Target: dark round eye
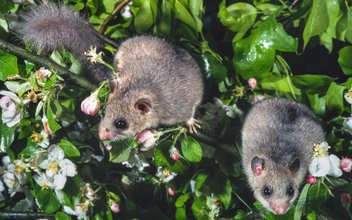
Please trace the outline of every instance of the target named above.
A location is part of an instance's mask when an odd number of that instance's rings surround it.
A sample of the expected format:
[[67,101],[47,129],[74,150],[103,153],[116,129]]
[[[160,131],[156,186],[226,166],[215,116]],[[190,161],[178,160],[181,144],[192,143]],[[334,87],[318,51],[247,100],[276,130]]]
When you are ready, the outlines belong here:
[[122,130],[127,128],[127,122],[125,120],[121,119],[117,119],[114,121],[114,125],[117,129],[121,129]]
[[266,197],[267,198],[271,196],[272,192],[272,190],[268,187],[264,187],[263,190],[263,192],[262,192],[265,198]]
[[290,186],[287,190],[287,195],[292,196],[294,195],[294,190],[292,186]]

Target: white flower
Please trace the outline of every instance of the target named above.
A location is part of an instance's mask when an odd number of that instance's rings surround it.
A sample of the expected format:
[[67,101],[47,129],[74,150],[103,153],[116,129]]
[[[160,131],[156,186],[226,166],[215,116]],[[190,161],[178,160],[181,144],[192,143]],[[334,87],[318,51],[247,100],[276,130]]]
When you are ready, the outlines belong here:
[[159,179],[161,182],[166,183],[170,181],[176,176],[177,176],[177,174],[170,171],[166,169],[161,168],[163,167],[158,167],[158,169],[156,175]]
[[23,116],[23,108],[21,107],[22,103],[18,96],[15,93],[7,91],[0,91],[0,95],[4,95],[0,100],[0,106],[2,109],[2,119],[3,123],[7,124],[8,127],[12,127],[18,124],[20,124],[19,123]]
[[[10,193],[11,197],[15,195],[16,192],[23,192],[24,188],[23,187],[18,179],[15,174],[15,167],[17,167],[13,164],[9,164],[8,166],[7,164],[7,171],[2,175],[4,182],[8,188],[8,192]],[[27,181],[23,181],[21,182],[25,182]]]
[[52,177],[57,174],[61,174],[65,176],[69,176],[72,177],[76,175],[77,174],[76,165],[69,160],[64,158],[64,151],[59,147],[55,145],[52,145],[48,150],[48,159],[44,160],[40,165],[39,163],[39,167],[43,169],[46,169],[46,174],[50,177]]
[[312,176],[319,177],[324,177],[327,175],[338,177],[342,175],[342,172],[340,168],[340,162],[339,158],[335,155],[331,154],[332,155],[328,155],[327,151],[329,147],[327,142],[323,142],[323,143],[315,145],[315,156],[310,165],[309,166],[309,172]]
[[348,91],[348,92],[344,94],[344,97],[346,101],[350,104],[352,104],[352,89],[351,89],[349,90]]
[[235,118],[237,114],[241,119],[243,116],[243,112],[238,108],[236,104],[231,105],[233,106],[224,105],[221,100],[215,97],[213,98],[214,102],[214,103],[217,108],[221,108],[225,110],[227,116],[231,118]]
[[54,190],[59,200],[62,201],[64,197],[63,191],[62,190],[66,182],[67,177],[61,174],[58,174],[52,177],[49,176],[44,173],[40,173],[33,176],[33,178],[37,184],[41,186],[42,189],[49,189],[49,188]]
[[344,118],[343,126],[351,135],[352,133],[352,117],[347,117],[349,118]]
[[126,5],[126,6],[122,8],[120,12],[122,17],[126,18],[127,19],[131,18],[132,16],[131,10],[129,5]]

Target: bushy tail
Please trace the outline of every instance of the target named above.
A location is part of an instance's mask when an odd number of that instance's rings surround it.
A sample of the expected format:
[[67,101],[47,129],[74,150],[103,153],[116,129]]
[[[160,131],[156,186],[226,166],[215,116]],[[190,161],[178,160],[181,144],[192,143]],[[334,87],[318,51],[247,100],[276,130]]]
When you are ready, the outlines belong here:
[[113,73],[107,68],[100,64],[92,65],[83,53],[88,51],[91,45],[97,46],[97,51],[101,51],[104,45],[103,40],[99,38],[95,30],[82,18],[75,12],[67,6],[59,6],[52,4],[40,5],[32,8],[26,13],[21,16],[22,21],[20,22],[18,30],[19,37],[25,42],[31,45],[34,50],[38,51],[42,50],[47,51],[64,48],[68,50],[78,59],[94,78],[100,81],[110,77]]

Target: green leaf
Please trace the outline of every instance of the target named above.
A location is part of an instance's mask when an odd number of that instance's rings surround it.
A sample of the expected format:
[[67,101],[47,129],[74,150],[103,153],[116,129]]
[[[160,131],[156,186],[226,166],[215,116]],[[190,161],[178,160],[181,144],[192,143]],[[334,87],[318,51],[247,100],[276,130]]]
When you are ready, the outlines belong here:
[[147,31],[153,24],[154,23],[153,18],[154,17],[151,6],[151,0],[145,0],[137,12],[134,19],[134,26],[137,32],[138,33],[142,33]]
[[193,137],[186,136],[182,139],[181,143],[181,147],[183,156],[188,160],[191,162],[199,162],[202,158],[202,149],[200,145]]
[[157,166],[166,167],[171,167],[175,162],[170,157],[169,149],[170,149],[173,143],[172,141],[166,140],[168,141],[164,141],[157,145],[157,146],[154,150],[154,159],[155,163]]
[[179,208],[184,206],[187,201],[188,201],[192,194],[191,193],[188,193],[184,194],[178,197],[178,198],[175,202],[175,207]]
[[308,201],[315,206],[318,207],[326,201],[329,197],[329,190],[327,186],[323,183],[320,181],[317,182],[317,183],[311,186],[310,187],[308,193]]
[[181,4],[179,0],[175,0],[174,5],[172,8],[177,18],[194,29],[196,31],[197,31],[197,27],[195,22],[193,18],[187,9],[183,4]]
[[38,148],[36,143],[32,142],[30,137],[27,138],[27,143],[26,148],[23,149],[19,154],[19,156],[25,156],[29,157],[33,155],[37,150],[38,152]]
[[339,55],[338,62],[342,70],[346,75],[351,76],[352,76],[352,64],[351,60],[352,54],[352,46],[346,46],[339,51]]
[[239,32],[238,33],[235,38],[234,42],[238,41],[239,40],[244,36],[246,32],[254,23],[257,15],[257,11],[256,8],[251,5],[247,3],[240,2],[236,3],[233,4],[228,7],[226,7],[226,0],[223,0],[219,7],[218,17],[220,18],[220,22],[226,27],[228,27],[231,31],[235,32]]
[[55,220],[71,220],[71,217],[66,214],[67,213],[61,212],[56,212],[55,215]]
[[202,54],[202,56],[205,66],[204,64],[204,69],[207,75],[206,77],[209,78],[217,84],[223,81],[227,76],[227,68],[216,59],[213,55],[209,54]]
[[80,153],[79,151],[73,144],[66,140],[62,139],[61,140],[56,145],[60,147],[65,153],[65,157],[71,158],[69,157],[80,157]]
[[55,132],[61,128],[61,126],[56,122],[54,114],[51,108],[49,103],[47,106],[47,115],[49,127],[51,131],[52,132],[54,133]]
[[344,110],[344,103],[343,96],[343,92],[345,89],[345,87],[343,86],[337,85],[334,81],[330,86],[327,92],[325,102],[326,109],[328,114],[331,113],[331,114],[336,116],[341,115]]
[[327,7],[325,1],[319,0],[313,0],[311,11],[309,15],[308,20],[305,27],[303,32],[303,36],[304,44],[303,49],[305,48],[310,38],[314,36],[318,35],[322,33],[328,28],[329,24],[329,20]]
[[346,1],[345,4],[346,4],[345,6],[347,9],[347,25],[346,29],[345,38],[349,43],[352,43],[352,7],[348,7],[348,3]]
[[121,141],[122,142],[111,142],[110,144],[112,147],[110,151],[109,152],[109,158],[110,162],[117,163],[121,163],[126,161],[129,159],[131,152],[131,147],[127,147],[124,145],[126,144]]
[[157,24],[157,28],[158,34],[162,35],[163,36],[170,36],[172,25],[172,17],[171,13],[172,13],[170,2],[169,0],[162,0],[161,5],[161,17],[159,23]]
[[257,29],[253,30],[250,36],[235,43],[234,46],[234,56],[233,61],[236,71],[245,79],[252,77],[256,78],[258,80],[265,78],[268,74],[273,66],[275,58],[276,50],[287,52],[297,52],[297,40],[287,34],[284,30],[281,24],[276,22],[274,16],[270,16],[264,21],[260,23]]
[[199,220],[208,220],[209,218],[210,217],[206,214],[210,211],[206,209],[208,208],[207,207],[206,203],[196,197],[194,197],[194,201],[191,207],[193,213],[195,217]]
[[0,132],[1,136],[0,141],[0,151],[5,151],[6,153],[6,149],[8,149],[11,145],[14,140],[15,133],[16,127],[17,126],[9,127],[3,123],[1,123]]
[[49,199],[47,203],[43,208],[43,211],[46,213],[53,213],[58,210],[61,206],[61,204],[57,198],[54,192],[52,191],[49,195]]
[[1,0],[0,3],[0,12],[2,13],[6,13],[14,7],[14,2],[11,0]]
[[201,32],[203,27],[202,19],[203,1],[204,0],[189,0],[189,8],[196,25],[197,29],[195,29],[199,32]]
[[195,189],[199,190],[203,185],[205,181],[206,181],[209,176],[209,174],[205,172],[202,172],[198,173],[198,174],[196,178],[195,185]]
[[336,78],[328,77],[330,76],[320,75],[316,75],[306,74],[304,75],[299,75],[291,76],[292,83],[298,88],[302,90],[307,93],[312,94],[313,94],[317,93],[322,94],[326,92],[332,82],[336,80]]
[[184,220],[188,219],[186,213],[186,211],[184,207],[178,207],[176,208],[175,219],[178,220]]
[[302,216],[304,206],[306,202],[307,197],[310,184],[306,184],[302,190],[300,194],[300,196],[297,202],[297,207],[296,205],[294,216],[294,220],[300,220]]
[[214,195],[215,196],[219,198],[221,202],[225,207],[226,210],[229,206],[231,200],[232,192],[231,182],[230,181],[225,175],[220,174],[213,177],[214,178],[211,177],[207,179],[207,184]]
[[0,72],[0,80],[5,81],[9,76],[18,74],[19,73],[17,63],[17,57],[0,49],[0,67],[1,65]]

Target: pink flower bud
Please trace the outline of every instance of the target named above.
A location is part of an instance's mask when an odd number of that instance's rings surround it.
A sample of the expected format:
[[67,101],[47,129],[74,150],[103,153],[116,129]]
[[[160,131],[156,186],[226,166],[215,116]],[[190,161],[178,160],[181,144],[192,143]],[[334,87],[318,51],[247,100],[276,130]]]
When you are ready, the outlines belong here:
[[352,159],[350,158],[343,158],[341,161],[340,167],[343,171],[348,172],[350,172],[352,168]]
[[169,149],[170,156],[173,160],[177,161],[179,158],[179,153],[177,149],[173,146]]
[[255,88],[257,85],[257,80],[254,78],[249,78],[247,82],[249,87],[251,88]]
[[111,211],[115,213],[119,213],[120,211],[120,207],[118,203],[112,203],[110,207]]
[[352,197],[350,193],[346,192],[345,192],[341,194],[341,202],[343,207],[349,207],[349,206],[351,203]]
[[315,177],[310,174],[309,173],[306,179],[306,181],[307,183],[312,185],[316,183],[317,179],[316,181],[316,177]]
[[215,199],[214,204],[218,206],[219,204],[220,206],[221,202],[220,200],[216,200]]
[[0,106],[2,110],[2,122],[6,124],[7,124],[8,127],[12,127],[19,124],[23,116],[23,109],[21,106],[21,101],[17,95],[15,93],[7,91],[0,91],[0,95],[4,95],[0,100]]
[[42,119],[43,126],[45,131],[48,135],[51,135],[53,133],[50,128],[49,125],[48,120],[45,114]]
[[154,133],[153,133],[149,130],[144,130],[135,137],[135,139],[138,143],[143,145],[144,146],[140,149],[143,151],[147,151],[153,147],[157,139]]
[[100,103],[97,92],[94,92],[81,103],[81,109],[84,113],[89,115],[93,115],[97,114],[100,108]]
[[168,193],[170,196],[174,196],[175,194],[175,192],[170,188],[168,188]]

